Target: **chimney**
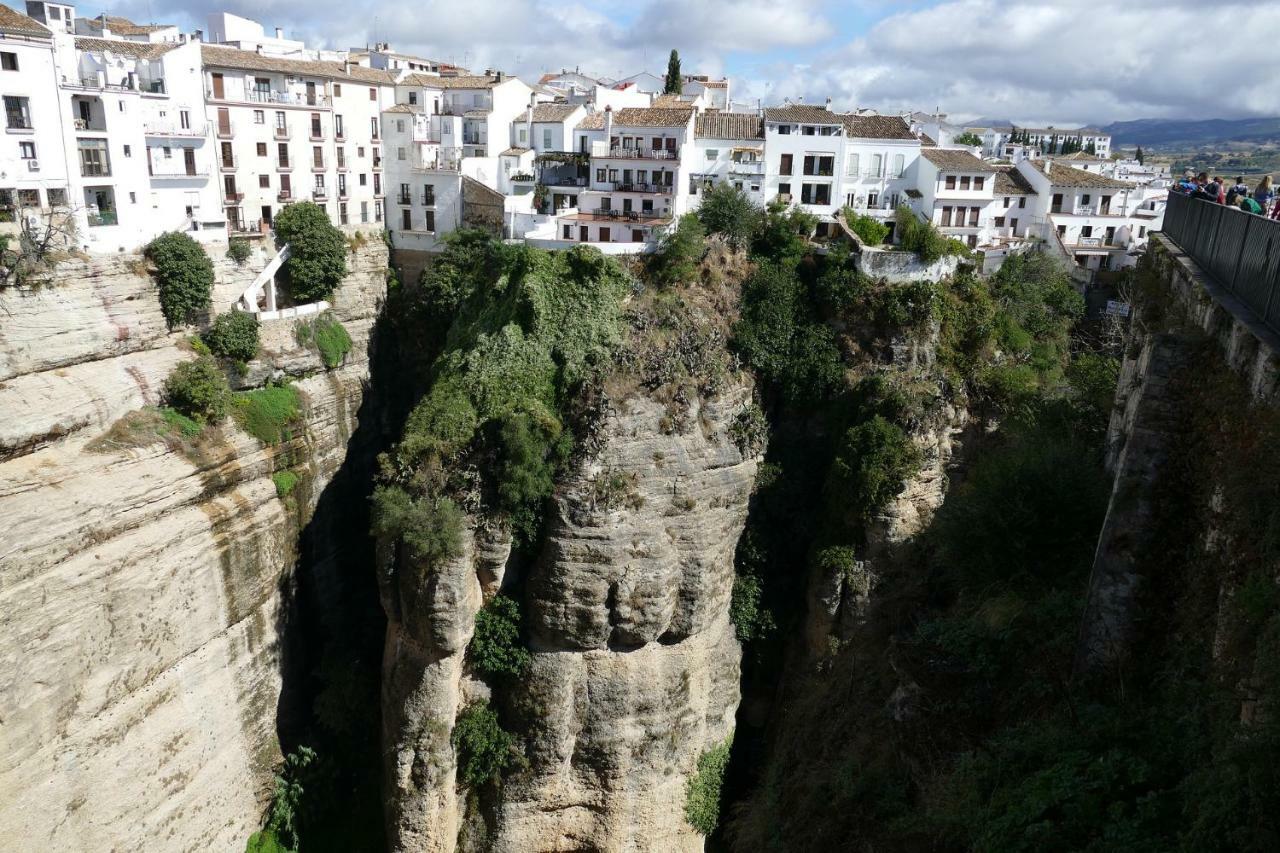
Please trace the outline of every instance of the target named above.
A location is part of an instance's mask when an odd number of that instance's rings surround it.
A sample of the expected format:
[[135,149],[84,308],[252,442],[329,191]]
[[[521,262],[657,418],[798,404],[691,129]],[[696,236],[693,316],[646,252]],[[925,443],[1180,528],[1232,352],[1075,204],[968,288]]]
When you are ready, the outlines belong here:
[[275,38],[278,39],[283,40],[284,36],[284,30],[280,27],[275,27]]
[[100,16],[101,22],[101,37],[106,39],[111,37],[111,32],[109,28],[107,15],[104,11]]
[[533,127],[534,105],[536,98],[536,93],[531,93],[526,112],[527,134],[529,147],[533,147]]
[[613,123],[612,106],[607,104],[605,108],[604,129],[604,137],[606,145],[610,145],[612,133]]
[[828,96],[825,101],[824,109],[830,112],[832,101],[832,99]]

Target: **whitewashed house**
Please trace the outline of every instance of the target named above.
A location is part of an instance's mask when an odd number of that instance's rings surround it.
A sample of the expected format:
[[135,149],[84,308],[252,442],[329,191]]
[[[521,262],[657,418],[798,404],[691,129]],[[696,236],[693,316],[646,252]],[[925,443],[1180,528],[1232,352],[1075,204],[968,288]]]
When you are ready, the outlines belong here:
[[840,163],[842,202],[859,214],[870,215],[882,220],[892,220],[898,205],[907,202],[909,190],[915,188],[908,172],[921,154],[921,141],[902,117],[891,116],[846,114],[842,116],[843,130],[843,145]]
[[992,239],[992,219],[997,167],[980,160],[966,150],[923,147],[910,174],[920,197],[912,207],[918,210],[945,235],[959,240],[974,249]]
[[765,143],[762,117],[757,114],[712,113],[699,114],[696,118],[694,132],[694,149],[689,167],[689,191],[695,203],[705,189],[719,183],[728,183],[747,194],[755,203],[763,205],[765,198]]
[[805,211],[820,217],[819,234],[824,233],[843,203],[840,192],[838,164],[842,164],[844,155],[844,117],[823,107],[800,104],[792,104],[779,107],[764,108],[766,170],[764,192],[767,201],[779,200],[788,204],[797,203]]

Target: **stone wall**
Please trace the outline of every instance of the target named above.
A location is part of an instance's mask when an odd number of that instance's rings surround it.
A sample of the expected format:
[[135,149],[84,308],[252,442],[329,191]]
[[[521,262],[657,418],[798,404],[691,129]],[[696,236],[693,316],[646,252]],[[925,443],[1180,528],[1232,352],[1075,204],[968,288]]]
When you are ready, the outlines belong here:
[[901,283],[923,280],[936,282],[954,273],[961,262],[961,258],[957,256],[945,256],[930,264],[924,264],[914,252],[901,251],[863,247],[854,257],[857,269],[872,278],[893,283]]
[[[192,356],[182,344],[191,330],[168,333],[144,262],[131,255],[68,261],[40,289],[0,289],[0,518],[0,733],[0,851],[140,849],[237,850],[259,823],[279,753],[275,727],[281,680],[279,631],[296,555],[298,531],[342,461],[368,377],[367,343],[385,288],[386,249],[372,240],[349,260],[350,273],[333,299],[334,311],[356,344],[343,366],[326,372],[316,354],[295,344],[292,320],[263,326],[263,360],[251,365],[249,380],[287,372],[305,397],[304,427],[292,441],[269,448],[229,424],[194,458],[163,443],[96,453],[86,447],[124,414],[158,401],[164,379],[175,364]],[[217,257],[214,311],[229,308],[265,261],[257,255],[242,268]],[[303,476],[290,502],[278,499],[270,474],[288,466]]]

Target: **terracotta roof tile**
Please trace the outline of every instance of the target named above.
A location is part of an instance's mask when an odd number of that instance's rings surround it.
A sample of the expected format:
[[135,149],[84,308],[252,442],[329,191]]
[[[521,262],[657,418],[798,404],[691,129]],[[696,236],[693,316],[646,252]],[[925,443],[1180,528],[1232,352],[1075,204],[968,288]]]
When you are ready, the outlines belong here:
[[167,42],[161,43],[140,42],[112,39],[106,39],[90,37],[76,37],[74,41],[76,49],[82,51],[100,53],[105,51],[125,56],[148,60],[155,59],[182,45],[176,43]]
[[1049,166],[1045,167],[1045,161],[1032,161],[1032,166],[1047,176],[1054,187],[1087,188],[1131,188],[1132,184],[1121,181],[1096,173],[1078,169],[1055,162],[1051,162]]
[[980,172],[988,173],[997,171],[996,167],[982,161],[966,150],[921,147],[921,155],[935,165],[942,172],[965,172],[969,173]]
[[[106,28],[114,35],[145,35],[159,30],[171,28],[173,24],[161,24],[139,25],[123,17],[107,15],[106,20]],[[104,28],[102,15],[91,18],[81,18],[87,27],[100,31]]]
[[626,127],[678,127],[687,125],[695,109],[691,105],[686,108],[625,108],[615,111],[613,120],[615,125]]
[[374,82],[390,85],[394,80],[394,75],[390,72],[352,65],[349,72],[338,62],[289,59],[219,45],[202,45],[201,50],[203,64],[211,67],[255,71],[262,71],[322,77],[341,81]]
[[500,153],[504,156],[519,156],[531,151],[532,149],[524,147],[513,146]]
[[576,126],[576,129],[585,130],[601,130],[605,127],[604,112],[600,111],[586,115]]
[[7,6],[0,5],[0,32],[40,37],[51,38],[51,32],[36,20]]
[[843,117],[839,114],[818,106],[799,104],[792,104],[779,107],[769,107],[765,109],[765,120],[772,122],[817,124],[842,124]]
[[873,139],[916,140],[905,120],[898,116],[884,116],[847,114],[842,116],[846,137]]
[[419,111],[407,104],[397,104],[384,110],[383,112],[390,113],[408,113],[412,114]]
[[572,116],[574,112],[581,108],[577,105],[567,104],[549,104],[545,103],[535,105],[533,111],[533,122],[561,122]]
[[994,195],[999,196],[1026,195],[1033,195],[1037,194],[1033,186],[1014,167],[1000,167],[996,174],[994,184]]
[[492,76],[480,75],[470,75],[440,76],[417,73],[408,75],[401,81],[401,85],[421,86],[429,88],[448,89],[487,89],[515,79],[514,77],[504,77],[501,82]]
[[695,124],[695,137],[714,139],[759,139],[763,137],[763,121],[759,115],[747,113],[705,113],[697,116]]

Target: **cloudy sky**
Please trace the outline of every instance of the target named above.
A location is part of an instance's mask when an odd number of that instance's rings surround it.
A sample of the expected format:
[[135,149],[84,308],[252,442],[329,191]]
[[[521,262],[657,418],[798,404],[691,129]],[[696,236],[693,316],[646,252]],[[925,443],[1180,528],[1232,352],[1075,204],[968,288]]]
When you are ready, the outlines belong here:
[[[615,78],[646,69],[662,74],[670,48],[679,49],[685,72],[731,75],[734,99],[776,103],[787,97],[821,103],[829,95],[837,108],[939,109],[956,119],[1005,118],[1024,124],[1074,124],[1149,117],[1208,118],[1280,115],[1280,3],[1273,0],[1125,0],[1116,4],[1076,0],[627,0],[615,3],[588,3],[577,0],[226,0],[122,0],[109,9],[138,21],[170,21],[189,29],[203,26],[208,11],[223,10],[245,15],[316,46],[340,48],[387,40],[398,50],[451,61],[473,68],[498,67],[527,77],[566,67]],[[79,6],[79,14],[96,14],[98,7]]]

